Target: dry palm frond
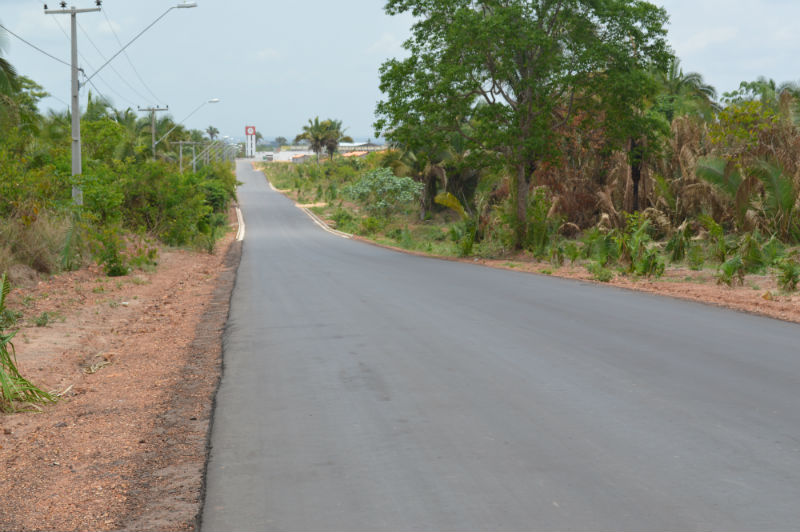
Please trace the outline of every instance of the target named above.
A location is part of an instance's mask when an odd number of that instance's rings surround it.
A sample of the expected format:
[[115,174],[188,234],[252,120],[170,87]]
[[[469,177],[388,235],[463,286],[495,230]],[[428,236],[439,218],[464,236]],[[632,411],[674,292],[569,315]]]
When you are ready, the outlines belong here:
[[[11,341],[16,333],[7,334],[0,330],[0,412],[16,412],[18,403],[27,403],[29,408],[37,408],[36,404],[56,402],[56,397],[40,389],[21,376],[17,368],[14,346]],[[4,273],[0,279],[0,314],[5,310],[5,300],[10,288]]]

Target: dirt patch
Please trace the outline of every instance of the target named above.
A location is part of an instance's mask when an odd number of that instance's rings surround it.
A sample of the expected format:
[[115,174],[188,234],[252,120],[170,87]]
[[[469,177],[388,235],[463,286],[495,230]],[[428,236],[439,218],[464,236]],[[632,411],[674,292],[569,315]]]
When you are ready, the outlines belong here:
[[213,399],[221,370],[221,339],[241,248],[231,232],[218,244],[216,255],[179,250],[162,250],[157,271],[108,279],[95,267],[50,278],[26,289],[13,291],[8,306],[24,312],[15,342],[21,373],[44,388],[65,393],[59,403],[42,411],[0,416],[0,481],[4,494],[0,507],[0,530],[190,530],[195,527],[203,496],[203,476]]

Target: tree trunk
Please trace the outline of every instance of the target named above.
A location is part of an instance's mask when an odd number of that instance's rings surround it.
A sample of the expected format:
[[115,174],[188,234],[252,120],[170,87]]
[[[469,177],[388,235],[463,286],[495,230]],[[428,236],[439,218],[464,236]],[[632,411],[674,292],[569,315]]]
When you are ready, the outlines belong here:
[[635,139],[631,139],[631,174],[633,189],[633,212],[638,212],[640,207],[639,204],[639,185],[642,174],[642,158],[641,153],[637,153],[638,143]]
[[525,164],[519,164],[516,169],[516,174],[514,182],[512,182],[512,188],[515,192],[516,198],[516,226],[514,229],[514,249],[522,249],[527,237],[527,207],[528,185],[527,173]]
[[434,199],[436,195],[437,187],[437,176],[430,172],[426,172],[423,176],[423,184],[424,186],[422,198],[422,206],[420,216],[420,220],[425,220],[427,213],[431,211],[434,203]]

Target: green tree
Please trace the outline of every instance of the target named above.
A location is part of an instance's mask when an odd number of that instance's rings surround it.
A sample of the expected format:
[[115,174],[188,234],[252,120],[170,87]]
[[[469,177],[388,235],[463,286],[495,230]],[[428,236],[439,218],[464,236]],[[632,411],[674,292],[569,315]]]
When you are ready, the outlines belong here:
[[5,47],[5,34],[4,30],[0,30],[0,94],[9,95],[19,90],[19,82],[16,70],[2,55]]
[[280,136],[276,137],[275,138],[273,143],[276,147],[280,147],[288,144],[288,140],[284,137]]
[[721,109],[717,101],[717,93],[714,87],[704,82],[702,75],[696,72],[684,73],[678,58],[672,58],[667,70],[654,73],[660,85],[660,91],[655,106],[656,110],[664,115],[669,123],[676,117],[686,115],[693,115],[700,116],[706,120],[710,120],[714,113]]
[[19,91],[20,86],[18,76],[15,68],[6,59],[2,57],[4,48],[4,32],[0,29],[0,128],[4,128],[5,124],[17,121],[16,107],[12,96]]
[[[666,11],[641,0],[542,0],[535,2],[524,0],[388,0],[385,10],[391,15],[410,13],[416,18],[411,37],[404,45],[410,57],[390,60],[381,66],[381,88],[386,98],[378,104],[376,130],[388,133],[408,121],[418,124],[432,124],[438,129],[458,133],[468,139],[468,149],[501,154],[510,170],[516,222],[514,244],[521,248],[527,233],[528,190],[534,173],[543,163],[555,159],[559,150],[559,132],[577,108],[594,106],[594,90],[606,71],[622,72],[624,66],[646,69],[654,63],[665,63],[669,55],[665,37]],[[472,127],[467,133],[462,126],[467,119]]]
[[329,127],[327,121],[320,121],[317,115],[313,120],[309,119],[308,124],[302,127],[302,132],[295,137],[295,143],[304,140],[308,142],[311,149],[317,156],[319,162],[319,154],[325,149],[329,133]]
[[209,137],[209,138],[213,141],[219,133],[219,130],[213,126],[209,126],[205,131],[205,132]]
[[338,148],[340,142],[353,142],[353,138],[345,134],[342,128],[342,120],[328,119],[322,123],[327,125],[327,133],[324,145],[325,149],[329,155],[330,159],[333,159],[333,155]]

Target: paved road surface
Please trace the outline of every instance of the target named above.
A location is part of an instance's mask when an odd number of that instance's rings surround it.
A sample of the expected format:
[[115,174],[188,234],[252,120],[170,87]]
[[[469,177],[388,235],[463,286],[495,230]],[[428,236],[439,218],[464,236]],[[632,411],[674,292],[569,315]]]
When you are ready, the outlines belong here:
[[216,408],[203,530],[795,530],[800,528],[800,326],[734,312],[600,286],[409,256],[337,237],[322,231],[244,162],[239,162],[240,196],[248,229],[225,344],[225,370]]

